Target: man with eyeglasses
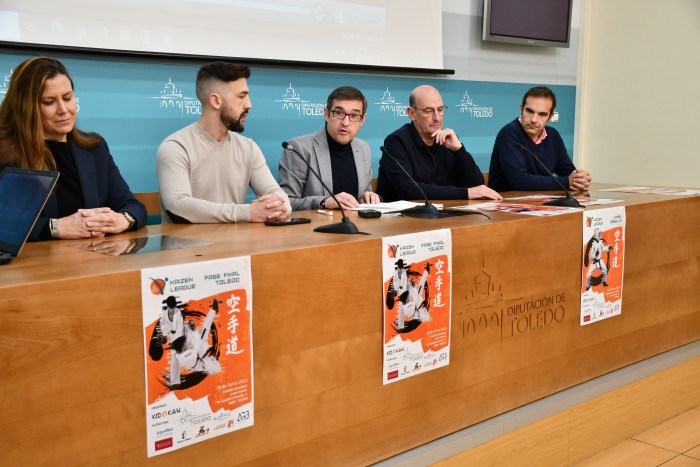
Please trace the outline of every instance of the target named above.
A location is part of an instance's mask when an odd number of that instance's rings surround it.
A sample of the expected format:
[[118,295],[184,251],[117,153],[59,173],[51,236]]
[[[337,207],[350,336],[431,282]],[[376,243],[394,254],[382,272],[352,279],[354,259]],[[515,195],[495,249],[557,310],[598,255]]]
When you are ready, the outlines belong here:
[[[332,91],[328,97],[326,106],[324,110],[325,126],[319,131],[292,139],[288,143],[304,157],[309,164],[316,170],[344,208],[356,208],[359,203],[372,204],[380,202],[379,196],[372,191],[372,175],[371,152],[369,145],[356,137],[366,118],[367,101],[359,89],[348,86],[342,86]],[[324,209],[338,209],[338,205],[300,158],[301,156],[288,149],[284,149],[280,159],[278,181],[289,197],[293,210]]]
[[521,190],[534,191],[561,190],[560,186],[530,153],[534,152],[552,174],[556,174],[561,184],[573,191],[586,191],[591,183],[591,176],[587,170],[576,169],[557,130],[545,125],[552,119],[556,103],[556,95],[547,87],[537,86],[528,90],[523,97],[520,109],[520,116],[509,123],[499,131],[494,144],[489,171],[489,186],[495,190],[504,191]]
[[413,200],[424,198],[419,190],[398,165],[399,163],[420,187],[428,198],[433,200],[472,199],[486,198],[500,200],[501,195],[484,185],[483,174],[452,128],[443,128],[443,119],[446,108],[439,92],[433,86],[423,85],[413,90],[410,96],[407,112],[411,122],[406,124],[385,138],[384,147],[393,159],[385,154],[380,158],[377,191],[384,201]]

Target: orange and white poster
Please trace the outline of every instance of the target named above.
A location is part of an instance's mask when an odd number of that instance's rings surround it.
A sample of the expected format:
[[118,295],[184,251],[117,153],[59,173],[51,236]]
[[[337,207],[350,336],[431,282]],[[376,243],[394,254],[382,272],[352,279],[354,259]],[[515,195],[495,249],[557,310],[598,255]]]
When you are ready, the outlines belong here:
[[625,228],[626,220],[624,206],[604,209],[587,211],[583,213],[583,231],[581,303],[580,325],[587,325],[622,313],[622,301],[625,241]]
[[451,231],[447,229],[383,238],[383,270],[383,384],[393,383],[449,364],[451,313],[451,261]]
[[252,290],[250,256],[141,270],[146,392],[147,445],[149,457],[168,452],[217,436],[253,425]]

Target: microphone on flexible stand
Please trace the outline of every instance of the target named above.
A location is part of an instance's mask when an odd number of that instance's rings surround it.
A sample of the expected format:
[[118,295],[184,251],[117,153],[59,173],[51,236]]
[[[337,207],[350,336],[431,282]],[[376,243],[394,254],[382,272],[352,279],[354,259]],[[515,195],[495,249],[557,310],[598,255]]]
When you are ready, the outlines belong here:
[[566,197],[557,198],[544,202],[544,205],[552,206],[573,207],[577,207],[584,208],[571,194],[570,192],[546,166],[534,152],[519,142],[515,141],[516,145],[530,154],[535,159],[566,193]]
[[426,195],[416,181],[412,178],[401,164],[388,152],[384,146],[380,146],[380,151],[390,157],[396,164],[416,186],[426,202],[422,205],[409,208],[400,211],[400,214],[410,217],[429,218],[436,218],[440,217],[438,209],[431,203]]
[[292,145],[285,141],[282,143],[282,147],[297,154],[309,169],[320,182],[325,190],[329,193],[338,206],[342,216],[341,222],[320,226],[314,229],[314,231],[326,233],[357,234],[363,234],[368,235],[368,233],[359,231],[355,224],[351,222],[345,213],[340,202],[323,181],[320,175],[314,170],[310,164],[299,151],[296,150]]
[[492,219],[484,213],[476,211],[450,211],[440,210],[430,202],[427,196],[420,186],[399,162],[388,152],[384,146],[380,146],[380,151],[390,157],[418,189],[426,201],[423,205],[413,207],[402,210],[400,214],[410,217],[424,218],[428,219],[466,215],[477,214]]

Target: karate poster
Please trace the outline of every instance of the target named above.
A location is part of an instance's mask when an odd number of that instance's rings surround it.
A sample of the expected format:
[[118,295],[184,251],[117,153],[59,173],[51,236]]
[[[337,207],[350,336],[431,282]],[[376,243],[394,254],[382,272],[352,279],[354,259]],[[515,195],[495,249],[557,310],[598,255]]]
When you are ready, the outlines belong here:
[[451,313],[451,231],[447,229],[383,238],[383,337],[383,384],[393,383],[449,364]]
[[147,438],[148,457],[168,452],[217,436],[253,425],[252,291],[250,257],[228,259],[142,270],[141,276],[145,359]]
[[580,325],[586,325],[621,314],[623,282],[625,241],[625,207],[615,207],[604,209],[583,212],[583,252]]

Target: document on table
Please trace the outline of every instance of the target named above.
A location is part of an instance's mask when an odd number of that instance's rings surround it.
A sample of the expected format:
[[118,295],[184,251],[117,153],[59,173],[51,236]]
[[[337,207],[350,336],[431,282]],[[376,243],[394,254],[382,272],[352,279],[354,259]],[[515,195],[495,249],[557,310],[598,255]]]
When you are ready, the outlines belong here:
[[[422,205],[425,203],[420,203],[401,200],[403,201],[385,202],[374,204],[366,204],[364,203],[360,204],[355,208],[351,208],[348,210],[360,210],[369,209],[379,211],[383,213],[397,213],[403,210]],[[442,209],[443,205],[439,203],[434,203],[434,206],[438,209]]]

